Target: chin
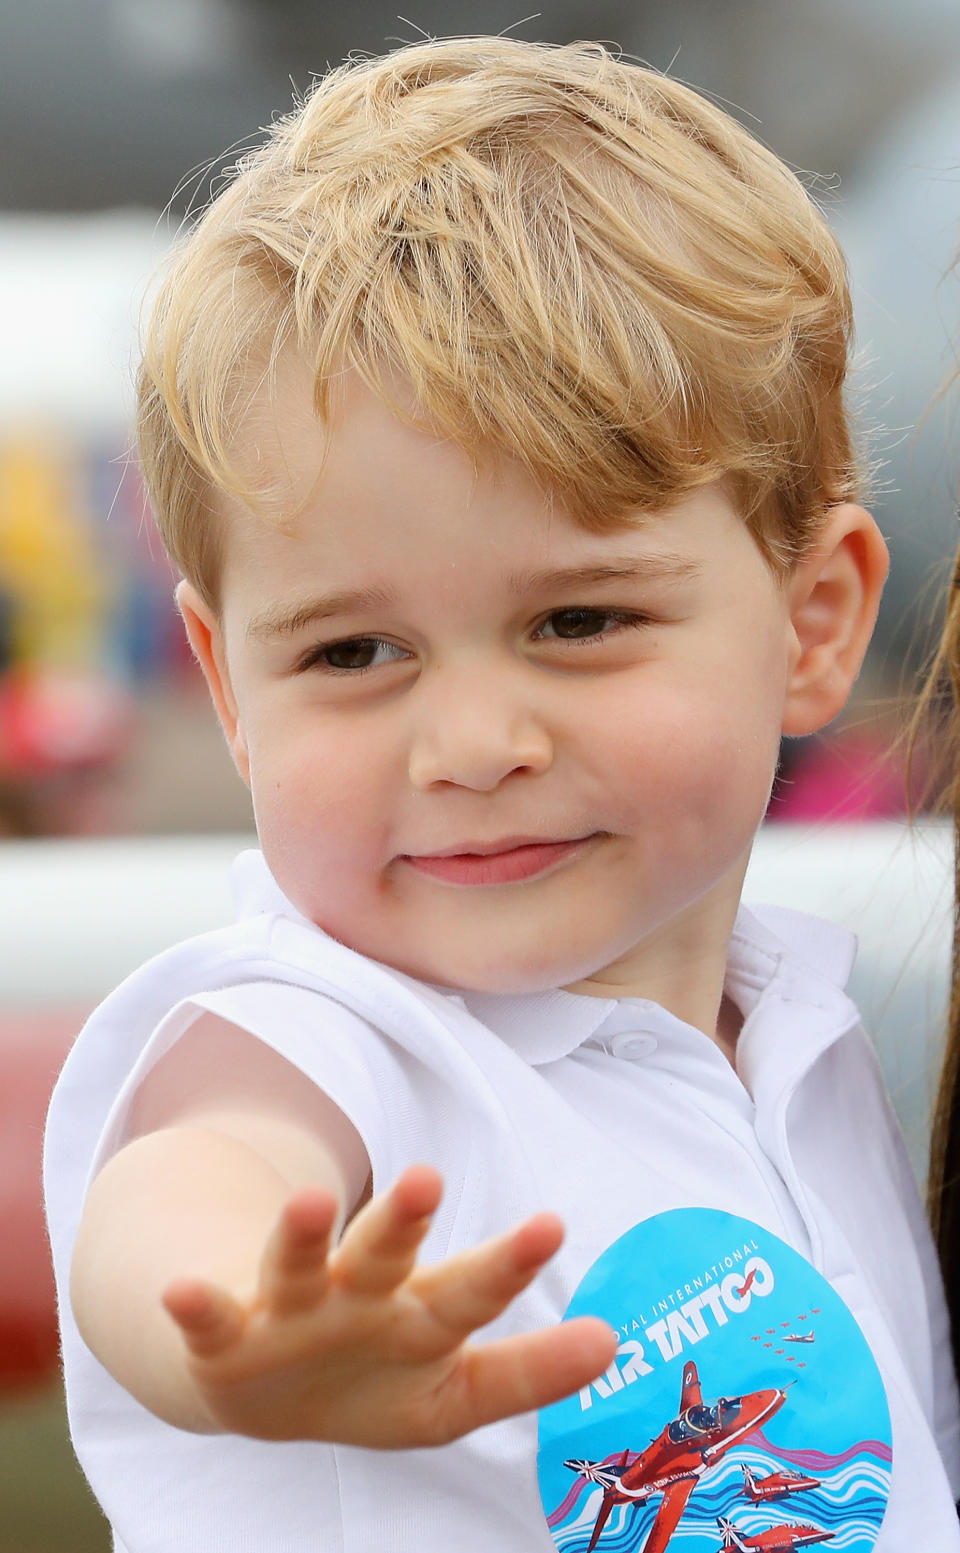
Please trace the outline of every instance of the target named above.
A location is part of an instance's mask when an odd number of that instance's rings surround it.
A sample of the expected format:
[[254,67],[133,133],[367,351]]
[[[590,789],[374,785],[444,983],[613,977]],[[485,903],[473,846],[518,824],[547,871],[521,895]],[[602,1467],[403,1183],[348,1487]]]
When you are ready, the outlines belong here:
[[567,961],[561,963],[554,961],[548,965],[489,963],[446,964],[442,967],[435,965],[395,966],[417,979],[455,991],[514,996],[550,992],[594,975],[608,962],[605,958],[597,962]]
[[319,911],[316,902],[301,904],[295,899],[293,903],[328,935],[358,953],[416,980],[456,992],[515,995],[549,992],[594,975],[616,957],[607,944],[588,957],[583,952],[584,945],[545,945],[541,936],[536,943],[492,944],[484,950],[480,945],[481,932],[464,942],[449,944],[447,953],[442,952],[433,933],[432,953],[424,954],[419,942],[403,942],[401,935],[380,923],[379,930],[371,934],[369,918],[365,923],[360,912],[345,921],[342,914]]

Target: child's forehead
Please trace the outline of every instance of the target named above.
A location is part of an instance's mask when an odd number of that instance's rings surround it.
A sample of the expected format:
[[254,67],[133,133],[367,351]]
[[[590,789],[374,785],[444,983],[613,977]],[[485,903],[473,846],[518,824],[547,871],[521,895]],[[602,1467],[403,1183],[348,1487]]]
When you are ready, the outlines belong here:
[[[295,486],[314,485],[323,474],[353,470],[360,475],[401,456],[405,448],[411,456],[433,462],[459,452],[418,405],[410,380],[397,370],[378,375],[376,387],[363,369],[347,364],[324,380],[322,398],[312,364],[302,351],[284,349],[265,371],[249,375],[235,432],[233,454],[244,473],[255,484],[287,479]],[[472,463],[488,462],[480,448]]]
[[[414,492],[444,504],[454,513],[495,500],[515,504],[519,539],[526,515],[535,513],[576,524],[577,516],[556,493],[545,489],[520,461],[505,454],[490,437],[458,441],[436,425],[418,403],[411,382],[398,369],[383,374],[372,384],[361,369],[347,366],[325,385],[323,411],[318,408],[317,385],[308,359],[292,351],[278,358],[275,368],[250,392],[234,438],[233,458],[253,497],[253,516],[284,529],[343,504],[355,509],[370,508],[388,527]],[[634,529],[645,520],[639,516],[624,526]],[[239,505],[227,499],[225,505],[232,515]]]
[[[532,515],[591,533],[653,531],[684,501],[666,502],[660,510],[638,508],[608,515],[602,527],[581,514],[575,498],[549,487],[518,458],[506,453],[495,436],[477,429],[475,438],[456,438],[438,425],[418,401],[410,378],[397,368],[368,373],[362,366],[346,366],[324,384],[322,411],[313,367],[302,352],[289,350],[279,355],[269,373],[259,374],[247,394],[230,453],[253,497],[253,515],[286,529],[298,516],[339,503],[378,503],[384,525],[394,524],[399,506],[411,495],[435,495],[455,512],[492,502],[514,504],[518,542]],[[227,499],[228,510],[235,511],[238,504]]]
[[236,503],[227,514],[223,581],[226,595],[237,585],[249,608],[261,609],[272,592],[291,603],[292,613],[319,591],[338,598],[363,595],[429,609],[456,595],[468,609],[494,603],[509,611],[531,600],[599,589],[597,597],[611,597],[620,583],[670,593],[712,571],[732,540],[753,552],[755,544],[719,487],[707,489],[667,512],[637,515],[598,533],[554,504],[521,470],[473,471],[465,457],[437,469],[416,461],[408,467],[416,479],[404,483],[393,460],[369,456],[363,461],[352,446],[341,464],[332,458],[316,488],[299,511],[289,511],[278,521]]
[[588,521],[559,493],[546,490],[523,464],[489,443],[466,448],[421,417],[409,380],[394,372],[384,385],[370,383],[359,369],[345,367],[331,386],[326,413],[319,413],[313,371],[302,353],[289,351],[251,397],[240,455],[257,496],[253,503],[224,498],[226,573],[232,570],[231,559],[252,574],[265,567],[295,588],[299,564],[331,570],[345,587],[355,587],[357,578],[389,580],[391,571],[403,571],[412,553],[421,559],[425,573],[432,573],[439,556],[465,569],[475,566],[508,593],[523,594],[581,574],[585,583],[639,576],[670,586],[700,573],[714,551],[723,551],[730,524],[754,547],[722,479],[661,508],[612,515],[602,528]]

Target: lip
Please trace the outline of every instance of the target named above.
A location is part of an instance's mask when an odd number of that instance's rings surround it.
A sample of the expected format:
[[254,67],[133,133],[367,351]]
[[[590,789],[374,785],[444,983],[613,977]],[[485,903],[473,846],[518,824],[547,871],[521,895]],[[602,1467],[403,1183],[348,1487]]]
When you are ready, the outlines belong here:
[[513,837],[486,843],[465,843],[430,854],[403,854],[400,860],[442,882],[458,885],[479,886],[517,882],[537,877],[559,865],[600,834],[593,833],[582,837],[547,841],[533,838]]

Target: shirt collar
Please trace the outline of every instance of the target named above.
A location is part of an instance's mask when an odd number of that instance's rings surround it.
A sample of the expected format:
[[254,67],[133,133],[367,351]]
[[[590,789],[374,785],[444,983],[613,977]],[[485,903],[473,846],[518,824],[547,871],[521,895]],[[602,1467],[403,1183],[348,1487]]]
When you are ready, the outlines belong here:
[[510,995],[469,992],[460,995],[459,1000],[470,1014],[491,1030],[531,1065],[540,1066],[563,1058],[594,1037],[623,1000],[607,999],[553,989],[543,992],[518,995]]
[[[773,982],[787,980],[797,994],[806,992],[813,1004],[853,1010],[840,990],[847,982],[857,946],[854,935],[829,923],[785,907],[739,907],[728,953],[725,989],[747,1020]],[[520,995],[459,992],[445,988],[435,988],[448,1000],[458,1004],[535,1067],[564,1058],[586,1042],[601,1041],[614,1027],[664,1033],[666,1026],[683,1024],[658,1005],[642,998],[605,999],[558,989]],[[261,852],[253,849],[241,853],[234,863],[232,882],[238,917],[272,912],[311,926],[280,890]]]
[[[808,1062],[821,1045],[856,1019],[856,1011],[842,992],[852,967],[857,942],[852,934],[829,923],[786,908],[740,906],[728,950],[725,990],[747,1020],[774,985],[824,1016],[810,1024],[810,1050],[803,1054]],[[458,1000],[472,1014],[535,1067],[563,1058],[584,1044],[602,1044],[610,1036],[628,1030],[653,1033],[663,1040],[683,1030],[707,1040],[654,1002],[639,998],[607,999],[557,990],[525,995],[463,994]],[[765,1018],[762,1026],[753,1020],[737,1064],[739,1070],[747,1058],[752,1069],[763,1056],[752,1049],[770,1037]]]
[[234,904],[238,920],[265,914],[282,916],[303,924],[315,927],[288,899],[277,884],[261,851],[252,847],[239,853],[233,862],[230,881]]
[[[794,994],[834,1017],[827,1021],[839,1029],[856,1013],[841,991],[849,976],[856,948],[855,936],[831,924],[784,907],[739,907],[728,951],[725,990],[747,1020],[774,982],[787,983]],[[607,1036],[630,1029],[668,1037],[670,1029],[690,1029],[656,1003],[640,998],[607,999],[557,990],[525,995],[463,994],[460,999],[466,1009],[533,1065],[542,1065],[568,1055],[585,1043],[601,1043]]]
[[734,926],[727,963],[727,991],[746,1015],[757,1000],[756,985],[762,992],[779,967],[788,968],[798,977],[809,977],[841,992],[849,980],[857,950],[857,939],[853,933],[830,922],[789,908],[768,905],[740,906]]

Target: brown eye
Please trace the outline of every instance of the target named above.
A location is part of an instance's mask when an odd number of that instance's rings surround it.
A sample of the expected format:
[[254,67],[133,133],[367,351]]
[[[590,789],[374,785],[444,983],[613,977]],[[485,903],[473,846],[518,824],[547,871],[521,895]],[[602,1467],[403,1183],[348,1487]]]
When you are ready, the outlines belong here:
[[601,634],[606,624],[612,619],[617,619],[610,612],[584,608],[570,608],[552,613],[547,623],[553,629],[548,633],[563,639],[577,639],[593,637]]
[[332,668],[344,670],[353,670],[367,668],[373,665],[381,643],[375,638],[358,638],[332,644],[323,649],[322,660]]
[[534,635],[541,640],[567,642],[571,644],[582,643],[604,643],[628,629],[643,630],[655,623],[652,617],[636,611],[582,606],[573,606],[551,612],[537,629]]
[[310,650],[298,664],[299,670],[317,669],[335,674],[359,674],[408,657],[408,653],[401,647],[380,638],[360,637],[320,645]]

